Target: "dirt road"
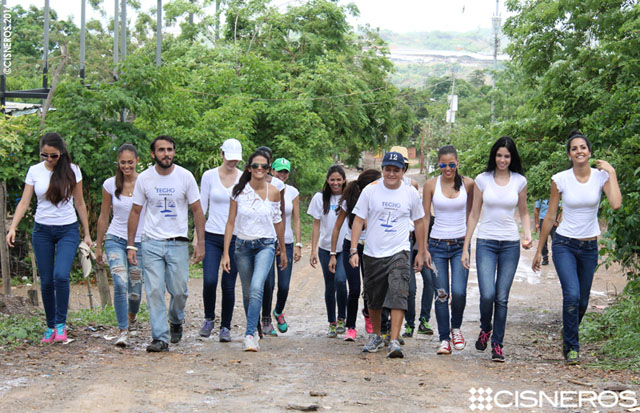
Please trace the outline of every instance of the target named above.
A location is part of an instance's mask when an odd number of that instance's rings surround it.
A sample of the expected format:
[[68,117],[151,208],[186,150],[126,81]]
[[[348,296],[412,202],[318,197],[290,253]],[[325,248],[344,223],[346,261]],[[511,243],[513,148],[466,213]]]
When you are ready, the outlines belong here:
[[[505,345],[506,364],[491,363],[490,352],[478,353],[473,345],[479,330],[478,288],[475,270],[470,273],[466,310],[462,330],[468,342],[466,348],[449,356],[437,356],[438,336],[415,336],[407,340],[404,359],[386,359],[384,351],[363,356],[359,350],[364,342],[363,316],[358,317],[358,342],[351,343],[325,337],[326,322],[321,271],[309,267],[307,249],[302,261],[294,266],[290,297],[285,311],[291,328],[286,334],[261,340],[259,353],[242,353],[242,335],[245,318],[242,310],[240,285],[238,281],[231,343],[218,343],[217,335],[207,339],[198,336],[202,315],[202,280],[191,279],[184,339],[167,353],[151,354],[144,352],[150,336],[149,326],[145,324],[128,349],[118,349],[103,336],[115,334],[115,330],[94,332],[83,330],[69,332],[75,341],[67,345],[37,346],[0,355],[0,394],[3,412],[52,411],[182,412],[187,411],[280,411],[290,409],[311,409],[354,412],[419,411],[450,412],[471,411],[471,388],[491,388],[494,394],[503,390],[500,404],[493,402],[493,411],[555,411],[550,405],[526,405],[516,403],[511,395],[525,391],[543,392],[552,396],[558,391],[602,392],[608,389],[633,391],[640,397],[639,377],[625,372],[606,372],[587,367],[566,367],[562,362],[560,341],[561,297],[560,288],[552,265],[543,267],[542,273],[535,274],[529,269],[533,251],[524,252],[511,293]],[[624,279],[618,272],[601,270],[596,276],[591,299],[591,310],[603,309],[614,292],[623,290]],[[75,286],[71,306],[78,307],[84,286]],[[587,346],[582,353],[584,362],[594,361],[593,349]],[[573,408],[569,411],[599,411],[587,404],[585,408]],[[605,411],[622,411],[620,407],[609,407]],[[511,402],[509,410],[499,408]],[[418,276],[418,292],[423,282]],[[432,326],[436,324],[432,311]]]

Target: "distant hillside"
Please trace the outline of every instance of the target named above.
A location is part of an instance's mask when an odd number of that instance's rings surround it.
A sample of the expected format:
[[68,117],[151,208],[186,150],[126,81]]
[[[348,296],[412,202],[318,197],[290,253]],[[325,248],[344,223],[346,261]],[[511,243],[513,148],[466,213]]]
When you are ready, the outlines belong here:
[[393,48],[421,49],[434,50],[458,50],[461,48],[468,51],[491,54],[492,52],[492,29],[475,29],[477,30],[462,33],[434,31],[428,32],[394,33],[388,30],[380,30],[381,37]]

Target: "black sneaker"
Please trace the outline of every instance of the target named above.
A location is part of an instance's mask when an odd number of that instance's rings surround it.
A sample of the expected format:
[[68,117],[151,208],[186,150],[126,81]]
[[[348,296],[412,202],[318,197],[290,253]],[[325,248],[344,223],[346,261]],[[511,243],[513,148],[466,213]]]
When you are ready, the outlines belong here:
[[497,343],[493,343],[492,348],[492,361],[497,362],[504,362],[505,360],[504,354],[502,350],[503,346]]
[[548,257],[544,257],[542,261],[541,265],[549,265],[549,261]]
[[161,340],[153,340],[152,343],[147,346],[146,351],[149,352],[164,352],[169,350],[169,344]]
[[170,329],[171,337],[170,342],[176,344],[174,343],[178,343],[181,340],[183,332],[183,328],[182,324],[176,324],[170,323]]
[[486,332],[481,329],[480,333],[476,342],[475,341],[475,346],[478,351],[484,351],[487,347],[489,340],[491,336],[491,331],[487,332]]

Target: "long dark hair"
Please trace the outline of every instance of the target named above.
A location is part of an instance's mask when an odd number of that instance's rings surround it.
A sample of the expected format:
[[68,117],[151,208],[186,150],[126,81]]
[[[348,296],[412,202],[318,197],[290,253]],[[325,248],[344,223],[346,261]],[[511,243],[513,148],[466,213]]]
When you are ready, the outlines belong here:
[[568,155],[570,152],[571,144],[574,139],[579,138],[584,140],[585,141],[590,153],[592,153],[592,147],[590,142],[587,137],[582,134],[579,130],[578,130],[573,129],[569,134],[568,140],[566,146],[566,150]]
[[[115,195],[119,200],[123,189],[124,179],[124,175],[120,167],[118,162],[116,167],[115,182]],[[119,160],[120,155],[125,151],[129,151],[133,153],[136,158],[138,157],[138,153],[136,148],[132,144],[126,143],[119,147],[117,151],[118,155],[117,159]]]
[[342,187],[342,191],[344,191],[346,184],[346,175],[344,169],[339,165],[332,165],[329,169],[326,176],[322,191],[323,207],[323,214],[327,214],[330,209],[330,201],[332,193],[331,188],[327,181],[332,174],[337,172],[342,176],[344,181]]
[[65,143],[60,134],[53,132],[45,134],[40,141],[40,150],[46,145],[53,147],[60,151],[60,157],[53,171],[45,198],[55,205],[59,204],[60,202],[67,201],[72,197],[74,187],[76,183],[76,176],[71,166],[72,160]]
[[[438,160],[441,156],[453,154],[457,161],[458,159],[457,151],[454,146],[450,145],[445,145],[438,150]],[[454,189],[457,193],[462,185],[462,177],[458,172],[458,168],[455,169],[454,185]]]
[[382,175],[380,171],[376,169],[367,169],[358,176],[357,180],[349,182],[349,183],[344,190],[340,202],[340,206],[346,201],[346,211],[348,215],[348,225],[351,229],[356,214],[353,214],[353,210],[363,189],[369,184],[379,179]]
[[522,167],[521,162],[515,143],[511,137],[507,136],[503,136],[496,141],[492,147],[485,172],[492,172],[497,168],[496,161],[497,151],[504,146],[510,152],[511,160],[508,168],[510,171],[518,173],[524,176],[524,172]]
[[246,185],[251,179],[251,165],[255,157],[260,156],[264,157],[270,163],[270,158],[267,152],[261,150],[257,150],[251,154],[247,160],[242,174],[239,179],[238,183],[233,187],[232,194],[233,197],[237,197],[244,189]]

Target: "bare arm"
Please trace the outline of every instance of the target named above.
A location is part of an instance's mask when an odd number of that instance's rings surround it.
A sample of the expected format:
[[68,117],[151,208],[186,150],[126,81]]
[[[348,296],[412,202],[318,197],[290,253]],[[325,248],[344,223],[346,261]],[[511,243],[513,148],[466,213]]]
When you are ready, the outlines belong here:
[[74,204],[80,221],[83,227],[84,235],[84,241],[89,247],[92,243],[88,221],[88,215],[86,206],[83,195],[82,181],[75,183],[73,191]]
[[97,223],[96,257],[97,264],[104,264],[102,257],[102,246],[105,234],[108,226],[111,207],[112,205],[112,198],[110,194],[102,187],[102,198],[101,211]]
[[[425,184],[423,188],[423,197],[422,201],[425,214],[424,219],[426,224],[429,225],[431,218],[431,207],[433,194],[434,180],[430,178]],[[429,239],[428,232],[428,226],[424,234],[424,245],[427,249]],[[416,231],[416,238],[418,234]]]
[[21,220],[24,216],[26,212],[29,208],[34,191],[33,185],[25,184],[22,196],[16,208],[12,222],[11,221],[10,227],[6,236],[6,240],[9,247],[13,247],[14,246],[16,230]]
[[312,242],[310,258],[310,264],[314,269],[318,262],[318,247],[321,221],[318,219],[314,219],[312,231]]
[[533,271],[538,271],[540,268],[542,248],[546,244],[547,238],[556,222],[559,205],[560,193],[555,182],[551,181],[551,191],[549,201],[548,210],[543,222],[538,243],[538,246],[532,264]]
[[351,240],[351,245],[349,253],[349,261],[353,268],[357,268],[359,264],[359,258],[358,254],[351,255],[351,251],[357,251],[357,247],[362,231],[364,223],[364,220],[360,217],[356,215],[354,221],[352,225]]
[[606,170],[609,174],[609,180],[605,184],[603,189],[606,195],[610,205],[612,209],[616,210],[620,208],[622,204],[622,197],[617,178],[616,170],[607,162],[602,160],[597,160],[597,166],[599,170]]
[[471,240],[479,219],[482,208],[483,202],[482,197],[482,193],[476,185],[474,185],[473,200],[473,205],[468,219],[467,226],[467,230],[465,238],[461,260],[463,265],[467,269],[471,268],[470,267],[469,248]]
[[467,194],[466,217],[467,224],[468,222],[471,211],[472,210],[475,191],[474,192],[475,186],[475,184],[472,178],[465,178],[464,183]]
[[[141,212],[143,206],[135,204],[133,204],[129,215],[127,226],[127,247],[133,247],[135,242],[135,237],[137,230]],[[137,251],[133,249],[127,249],[128,261],[133,265],[137,265]]]
[[[337,246],[339,234],[345,219],[346,219],[347,215],[346,211],[341,208],[332,232],[331,241],[331,251],[337,251]],[[331,255],[330,260],[328,265],[330,272],[335,273],[335,268],[337,263],[337,259],[335,255]]]
[[237,212],[237,203],[233,198],[230,200],[228,220],[225,227],[224,242],[223,256],[221,262],[223,268],[228,274],[231,270],[230,263],[230,259],[229,250],[231,242],[233,235],[234,228]]
[[529,249],[532,245],[531,228],[530,217],[528,212],[527,199],[527,188],[525,184],[525,187],[520,191],[518,201],[518,205],[519,213],[522,225],[523,226],[524,238],[522,242],[522,247],[525,249]]
[[194,218],[194,222],[196,233],[197,239],[197,243],[194,247],[194,252],[192,258],[192,263],[197,263],[201,261],[204,257],[205,253],[204,248],[204,230],[205,220],[200,200],[198,200],[190,205]]
[[[292,221],[294,236],[298,243],[302,243],[301,236],[300,214],[299,199],[299,195],[291,201],[293,206],[292,211]],[[301,246],[294,246],[294,255],[293,253],[294,262],[298,262],[301,257]]]

